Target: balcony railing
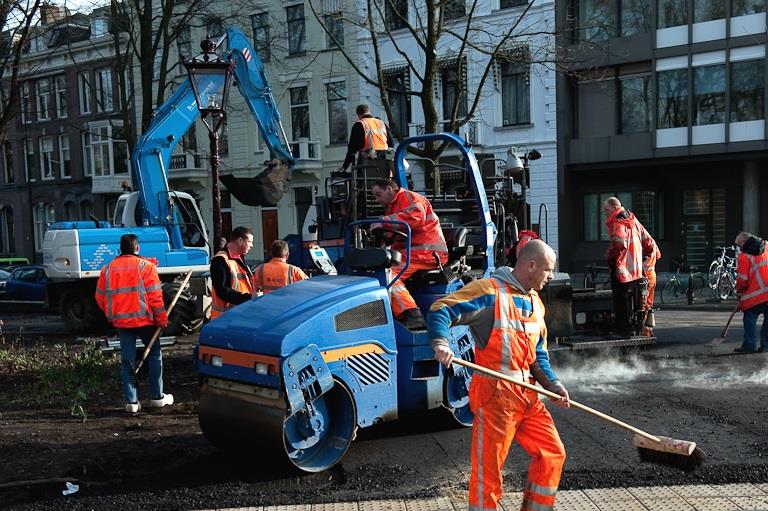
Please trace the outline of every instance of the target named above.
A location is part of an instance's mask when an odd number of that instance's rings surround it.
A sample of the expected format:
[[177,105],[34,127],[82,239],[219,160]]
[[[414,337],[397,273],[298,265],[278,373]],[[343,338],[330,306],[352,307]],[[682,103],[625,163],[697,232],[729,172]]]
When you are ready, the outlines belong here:
[[298,140],[290,143],[290,147],[293,155],[297,160],[321,160],[321,145],[319,141],[312,141],[307,138],[299,138]]
[[[472,145],[479,146],[483,144],[482,139],[482,124],[478,121],[472,120],[459,128],[457,134],[463,138]],[[423,124],[413,123],[409,125],[409,136],[417,136],[425,134],[425,129]],[[448,127],[446,123],[442,125],[438,124],[438,129],[442,128],[445,129]],[[418,144],[419,148],[423,148],[423,144]]]
[[197,179],[204,178],[209,175],[207,166],[204,166],[203,155],[196,153],[183,152],[178,154],[173,154],[170,161],[168,175],[169,179]]

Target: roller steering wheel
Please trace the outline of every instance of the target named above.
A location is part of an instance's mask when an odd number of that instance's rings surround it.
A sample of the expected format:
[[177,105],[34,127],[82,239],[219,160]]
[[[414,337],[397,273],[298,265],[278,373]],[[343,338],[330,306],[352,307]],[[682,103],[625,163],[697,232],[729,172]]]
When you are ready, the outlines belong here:
[[[392,244],[398,236],[403,239],[407,239],[408,235],[400,230],[390,227],[385,224],[370,228],[370,233],[374,238],[376,245],[380,245],[383,243],[388,246]],[[388,237],[384,235],[387,234],[392,235]]]

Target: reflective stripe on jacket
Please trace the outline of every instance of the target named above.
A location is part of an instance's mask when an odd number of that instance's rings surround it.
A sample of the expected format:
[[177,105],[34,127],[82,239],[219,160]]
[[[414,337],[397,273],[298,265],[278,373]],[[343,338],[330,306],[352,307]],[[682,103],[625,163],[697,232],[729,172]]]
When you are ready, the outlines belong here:
[[[220,257],[225,260],[229,269],[230,279],[230,288],[241,293],[253,294],[253,286],[251,277],[241,266],[235,259],[231,258],[227,250],[222,250],[214,255],[214,258]],[[211,319],[214,319],[234,306],[219,296],[214,288],[212,292]]]
[[[426,198],[415,192],[400,188],[393,198],[382,220],[396,220],[408,223],[411,230],[411,261],[429,264],[436,268],[437,266],[432,252],[437,252],[442,264],[446,263],[448,259],[447,245],[437,216],[434,212],[430,203]],[[405,263],[405,243],[401,240],[397,240],[392,246],[401,252]],[[392,228],[398,229],[396,223]]]
[[257,267],[253,275],[253,288],[256,289],[260,288],[265,294],[295,282],[302,280],[307,279],[307,275],[299,268],[286,262],[284,258],[273,257],[271,260]]
[[606,252],[606,259],[609,265],[615,267],[615,275],[619,282],[626,283],[640,279],[642,275],[643,251],[642,242],[641,225],[632,213],[620,207],[612,213],[606,221],[609,233],[609,246]]
[[758,255],[754,255],[741,252],[738,257],[736,291],[740,294],[739,305],[742,311],[768,301],[768,251],[764,251]]
[[97,284],[95,296],[96,302],[112,325],[117,328],[136,328],[164,323],[167,318],[161,284],[155,264],[139,256],[125,254],[119,256],[102,268]]
[[359,120],[362,125],[365,134],[363,147],[360,150],[360,152],[368,152],[372,150],[377,151],[384,151],[388,149],[387,136],[387,128],[384,122],[380,119],[372,117],[365,117]]

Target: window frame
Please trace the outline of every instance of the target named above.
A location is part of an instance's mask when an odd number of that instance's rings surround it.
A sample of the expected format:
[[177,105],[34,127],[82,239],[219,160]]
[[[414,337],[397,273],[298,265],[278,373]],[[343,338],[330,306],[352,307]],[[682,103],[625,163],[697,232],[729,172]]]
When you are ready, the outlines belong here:
[[[346,80],[335,80],[325,84],[326,86],[326,99],[329,128],[329,145],[346,143],[348,131],[347,106],[348,99]],[[336,92],[341,88],[341,97],[331,98],[332,93]],[[334,104],[339,102],[343,103],[339,106]],[[331,106],[335,106],[334,110]],[[332,89],[336,86],[335,90]]]
[[91,81],[90,70],[80,71],[77,75],[79,112],[82,115],[92,114],[92,100]]
[[72,179],[71,170],[71,147],[69,134],[58,134],[59,174],[60,178],[65,179]]
[[287,6],[285,8],[288,33],[288,56],[304,55],[306,52],[307,37],[306,32],[306,17],[303,3]]
[[36,115],[37,121],[47,121],[51,119],[51,83],[50,79],[46,77],[35,81],[36,102],[37,116]]
[[265,12],[251,14],[251,25],[253,40],[253,46],[254,50],[262,62],[269,62],[271,57],[269,13]]
[[52,136],[42,136],[38,138],[39,157],[41,180],[46,181],[54,180],[56,176],[53,163],[54,145],[54,140]]

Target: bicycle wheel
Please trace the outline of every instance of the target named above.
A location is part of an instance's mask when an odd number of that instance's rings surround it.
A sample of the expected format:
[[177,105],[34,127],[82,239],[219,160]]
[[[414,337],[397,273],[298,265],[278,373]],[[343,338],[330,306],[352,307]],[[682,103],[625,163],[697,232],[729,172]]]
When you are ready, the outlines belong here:
[[705,289],[709,289],[709,286],[706,280],[706,276],[702,273],[698,273],[691,276],[693,284],[693,300],[701,299]]
[[719,260],[714,260],[710,265],[708,270],[707,277],[708,286],[713,290],[717,288],[717,284],[721,274],[722,274],[722,266]]
[[717,292],[717,297],[724,301],[733,295],[735,291],[734,282],[730,274],[726,272],[727,273],[723,273],[718,281]]
[[687,302],[687,297],[684,289],[680,285],[676,277],[672,277],[665,283],[661,293],[661,299],[662,303],[667,305],[676,304],[681,304]]

